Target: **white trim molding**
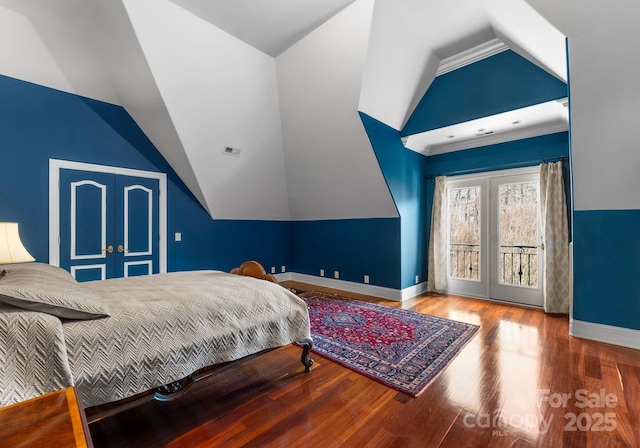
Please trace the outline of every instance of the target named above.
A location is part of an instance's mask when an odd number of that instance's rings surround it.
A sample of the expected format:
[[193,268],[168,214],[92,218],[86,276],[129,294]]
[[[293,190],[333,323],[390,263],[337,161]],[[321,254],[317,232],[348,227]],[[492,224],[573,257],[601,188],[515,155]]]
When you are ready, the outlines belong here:
[[426,282],[415,285],[401,290],[391,288],[353,282],[330,278],[290,272],[274,275],[279,282],[290,280],[330,288],[392,300],[401,302],[412,298],[425,292],[427,286]]
[[158,268],[160,273],[167,272],[167,173],[145,171],[141,170],[77,162],[55,159],[49,159],[49,263],[56,266],[60,266],[60,212],[59,208],[60,194],[59,182],[61,169],[67,169],[129,176],[154,179],[158,180],[159,188],[159,263]]
[[[70,259],[73,260],[87,259],[106,258],[106,186],[97,182],[86,180],[85,181],[71,182],[71,187],[70,210],[71,214],[70,223],[71,228],[70,233],[70,240],[71,250]],[[101,202],[100,206],[101,218],[101,232],[99,248],[98,254],[89,254],[77,255],[77,193],[78,187],[86,185],[98,188],[101,192]]]
[[[123,212],[124,218],[124,244],[125,256],[141,256],[152,255],[153,246],[152,242],[153,232],[153,199],[152,190],[140,185],[132,185],[124,188],[124,208]],[[129,193],[134,190],[141,190],[147,193],[147,198],[148,204],[147,208],[148,228],[148,233],[147,250],[142,252],[129,252]]]
[[81,270],[85,270],[100,269],[101,273],[101,280],[105,280],[106,278],[106,264],[94,264],[92,265],[77,265],[71,266],[70,272],[74,279],[76,279],[76,272]]
[[630,329],[619,327],[570,319],[570,335],[576,337],[635,349],[640,351],[640,330]]
[[436,73],[436,77],[471,64],[509,49],[510,48],[497,38],[495,38],[489,41],[442,60]]
[[129,277],[129,266],[147,265],[147,275],[151,275],[153,273],[152,260],[146,260],[144,261],[140,261],[124,262],[124,276],[125,278]]
[[568,131],[568,123],[561,120],[545,123],[534,126],[530,126],[515,130],[506,132],[500,132],[493,134],[450,143],[430,146],[421,150],[413,150],[430,156],[467,149],[514,141]]

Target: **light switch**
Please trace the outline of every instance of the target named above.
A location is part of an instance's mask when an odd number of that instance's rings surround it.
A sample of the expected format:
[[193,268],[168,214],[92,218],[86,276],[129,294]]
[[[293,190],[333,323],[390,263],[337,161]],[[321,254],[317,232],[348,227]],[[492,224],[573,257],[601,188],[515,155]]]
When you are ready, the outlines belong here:
[[182,240],[182,237],[180,232],[176,232],[175,235],[175,241],[178,242]]

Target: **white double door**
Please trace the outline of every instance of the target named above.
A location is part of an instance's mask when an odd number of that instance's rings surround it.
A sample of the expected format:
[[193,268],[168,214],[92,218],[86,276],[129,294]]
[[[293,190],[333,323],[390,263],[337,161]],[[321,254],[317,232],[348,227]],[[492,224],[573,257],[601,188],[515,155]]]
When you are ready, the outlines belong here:
[[480,175],[452,177],[447,180],[448,222],[448,289],[449,293],[484,298],[488,298],[539,307],[543,306],[543,261],[540,228],[539,195],[539,169],[535,167],[525,169],[501,171]]

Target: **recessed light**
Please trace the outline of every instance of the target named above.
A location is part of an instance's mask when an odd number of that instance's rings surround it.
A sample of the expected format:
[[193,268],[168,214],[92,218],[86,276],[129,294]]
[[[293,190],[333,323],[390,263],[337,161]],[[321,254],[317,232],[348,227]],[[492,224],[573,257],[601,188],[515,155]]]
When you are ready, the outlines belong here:
[[521,120],[515,120],[517,121],[513,121],[512,124],[515,125],[520,124],[521,122]]
[[451,135],[447,136],[447,138],[451,139],[455,137],[454,135]]
[[482,129],[478,129],[478,132],[484,132],[485,130],[485,128],[480,128]]

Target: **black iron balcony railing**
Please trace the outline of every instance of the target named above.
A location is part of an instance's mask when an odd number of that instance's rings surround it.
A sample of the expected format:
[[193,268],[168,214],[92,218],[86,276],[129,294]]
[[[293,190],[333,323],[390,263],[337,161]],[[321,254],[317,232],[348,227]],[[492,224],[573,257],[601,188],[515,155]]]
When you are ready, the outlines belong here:
[[511,246],[500,246],[500,283],[506,284],[526,286],[538,286],[538,250],[537,246],[520,245],[513,245]]
[[451,271],[450,276],[456,278],[478,280],[479,266],[479,245],[475,244],[470,244],[450,243],[450,263]]
[[[504,284],[527,286],[538,286],[538,246],[518,245],[504,245],[500,247],[499,262],[499,283]],[[451,243],[450,248],[450,277],[478,280],[479,264],[479,245],[472,244]]]

